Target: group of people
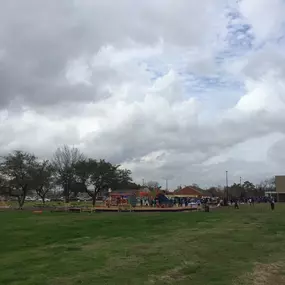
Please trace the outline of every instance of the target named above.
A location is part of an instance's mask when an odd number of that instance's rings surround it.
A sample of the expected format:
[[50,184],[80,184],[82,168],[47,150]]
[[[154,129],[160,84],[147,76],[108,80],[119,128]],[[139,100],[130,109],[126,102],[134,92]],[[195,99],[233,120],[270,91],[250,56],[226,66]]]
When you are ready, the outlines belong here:
[[259,197],[255,198],[249,197],[251,198],[236,199],[232,199],[228,202],[230,205],[234,205],[235,210],[236,209],[239,209],[239,204],[249,204],[250,206],[254,206],[255,203],[262,203],[260,202],[269,203],[272,211],[273,210],[275,209],[275,202],[276,202],[274,198],[270,197]]
[[162,205],[168,206],[171,207],[175,206],[178,207],[188,207],[194,204],[199,206],[206,203],[211,203],[213,199],[209,198],[204,198],[198,199],[198,198],[178,197],[173,197],[168,199],[165,195],[159,195],[153,199],[145,198],[147,197],[141,198],[140,199],[140,205],[141,207],[145,206],[158,207]]

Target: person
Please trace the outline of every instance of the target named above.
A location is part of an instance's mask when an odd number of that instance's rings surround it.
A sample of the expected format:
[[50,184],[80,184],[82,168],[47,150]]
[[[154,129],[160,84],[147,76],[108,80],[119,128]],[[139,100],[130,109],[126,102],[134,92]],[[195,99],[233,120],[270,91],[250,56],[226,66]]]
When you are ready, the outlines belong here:
[[273,211],[275,208],[275,203],[274,199],[271,199],[270,206],[271,204],[271,210]]
[[236,199],[234,203],[234,208],[237,209],[239,209],[238,201]]

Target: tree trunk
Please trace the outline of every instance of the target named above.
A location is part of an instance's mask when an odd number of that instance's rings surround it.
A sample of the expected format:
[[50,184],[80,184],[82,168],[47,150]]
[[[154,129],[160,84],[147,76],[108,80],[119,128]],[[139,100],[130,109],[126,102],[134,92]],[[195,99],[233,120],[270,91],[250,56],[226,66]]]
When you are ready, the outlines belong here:
[[64,186],[64,191],[65,203],[69,203],[70,196],[69,189],[69,183],[66,183]]
[[21,209],[22,211],[23,207],[25,200],[25,196],[19,196],[17,197],[18,199],[18,203],[20,211]]
[[92,203],[93,207],[95,207],[96,201],[96,193],[94,193],[92,197]]
[[45,196],[40,197],[42,198],[42,203],[45,204]]

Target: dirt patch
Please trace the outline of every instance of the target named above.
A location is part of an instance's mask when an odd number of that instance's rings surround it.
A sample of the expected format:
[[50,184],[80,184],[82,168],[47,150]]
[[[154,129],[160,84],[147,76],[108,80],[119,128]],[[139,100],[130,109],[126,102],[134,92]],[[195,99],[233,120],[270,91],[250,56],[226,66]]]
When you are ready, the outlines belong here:
[[150,275],[148,282],[145,284],[155,284],[159,283],[166,284],[174,284],[179,281],[185,280],[186,279],[191,280],[191,275],[196,273],[199,269],[201,264],[192,262],[188,262],[184,261],[181,265],[174,268],[166,271],[162,274],[154,276],[155,275]]
[[255,266],[252,276],[253,284],[256,285],[266,285],[277,284],[282,285],[280,284],[285,284],[285,277],[282,273],[282,272],[284,268],[284,264],[274,263],[272,264],[259,264]]
[[276,284],[281,285],[285,285],[285,277],[284,272],[285,268],[284,263],[280,263],[262,264],[259,263],[255,265],[253,272],[249,273],[245,275],[240,279],[239,278],[238,282],[233,283],[236,285],[238,284],[259,285],[271,285]]

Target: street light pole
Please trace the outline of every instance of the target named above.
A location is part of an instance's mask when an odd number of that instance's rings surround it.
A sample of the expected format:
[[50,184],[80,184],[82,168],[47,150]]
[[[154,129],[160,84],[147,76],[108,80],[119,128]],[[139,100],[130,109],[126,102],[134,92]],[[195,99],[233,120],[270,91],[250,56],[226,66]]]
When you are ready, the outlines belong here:
[[226,198],[228,204],[229,193],[228,192],[228,171],[226,171]]

